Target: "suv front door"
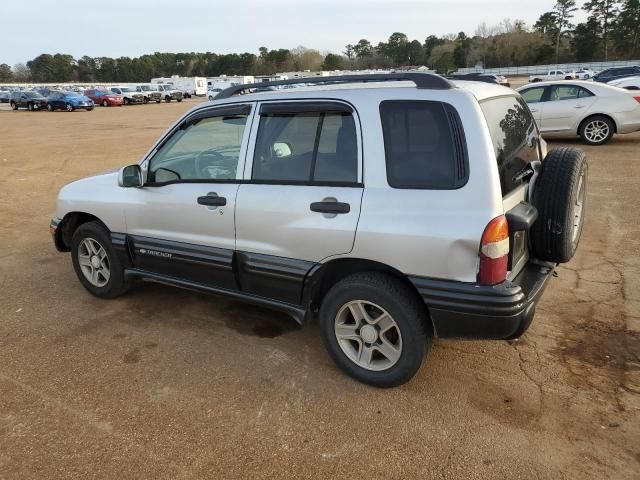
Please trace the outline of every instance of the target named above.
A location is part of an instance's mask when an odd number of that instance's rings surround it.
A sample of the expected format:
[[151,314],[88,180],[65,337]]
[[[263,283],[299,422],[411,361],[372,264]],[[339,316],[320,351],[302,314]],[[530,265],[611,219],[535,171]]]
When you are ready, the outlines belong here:
[[208,286],[229,289],[238,289],[233,270],[233,258],[235,246],[235,224],[234,213],[236,196],[242,174],[249,131],[251,105],[234,105],[196,112],[166,137],[143,164],[147,171],[145,186],[139,189],[126,189],[130,196],[125,211],[129,248],[136,269]]
[[241,289],[245,292],[295,304],[300,304],[303,283],[306,275],[314,265],[329,257],[347,253],[352,251],[363,192],[358,122],[351,107],[343,103],[322,101],[305,102],[265,102],[260,104],[253,128],[244,180],[239,190],[236,208],[236,242],[238,273]]

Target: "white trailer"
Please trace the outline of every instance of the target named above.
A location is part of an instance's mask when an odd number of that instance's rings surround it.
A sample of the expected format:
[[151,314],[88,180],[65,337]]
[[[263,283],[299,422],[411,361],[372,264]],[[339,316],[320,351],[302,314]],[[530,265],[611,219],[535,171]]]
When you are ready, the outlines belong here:
[[205,96],[207,93],[207,79],[204,77],[182,77],[175,75],[170,77],[155,78],[151,79],[151,83],[162,84],[168,84],[173,85],[175,89],[181,91],[187,98],[193,95],[198,96]]

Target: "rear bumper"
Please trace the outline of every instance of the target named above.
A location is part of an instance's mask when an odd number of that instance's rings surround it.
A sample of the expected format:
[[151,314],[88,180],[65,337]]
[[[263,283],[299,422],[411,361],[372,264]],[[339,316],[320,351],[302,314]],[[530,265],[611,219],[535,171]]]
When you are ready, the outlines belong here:
[[436,336],[441,338],[510,339],[519,337],[528,329],[534,316],[536,306],[554,270],[555,264],[530,261],[515,279],[493,286],[481,286],[476,284],[429,279],[418,277],[408,277],[418,290],[429,310]]

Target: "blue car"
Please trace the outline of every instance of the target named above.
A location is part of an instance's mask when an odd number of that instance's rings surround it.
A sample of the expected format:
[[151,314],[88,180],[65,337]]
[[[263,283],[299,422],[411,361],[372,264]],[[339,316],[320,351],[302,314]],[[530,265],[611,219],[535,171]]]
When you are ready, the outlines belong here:
[[74,92],[64,91],[52,91],[47,98],[47,110],[51,112],[55,110],[65,110],[70,112],[79,109],[84,109],[88,111],[92,111],[95,105],[91,99],[83,95]]

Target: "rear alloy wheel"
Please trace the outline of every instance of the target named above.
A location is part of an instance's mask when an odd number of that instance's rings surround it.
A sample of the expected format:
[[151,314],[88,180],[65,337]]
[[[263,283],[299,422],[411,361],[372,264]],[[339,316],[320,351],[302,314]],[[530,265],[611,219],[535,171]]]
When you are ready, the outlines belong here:
[[54,110],[53,105],[49,103],[48,103],[46,107],[49,112],[53,112]]
[[542,163],[542,170],[534,185],[533,202],[538,211],[538,217],[531,229],[531,241],[534,253],[537,259],[560,263],[569,262],[576,252],[583,228],[586,209],[588,170],[588,163],[584,152],[576,148],[552,149]]
[[94,295],[104,298],[112,298],[122,295],[130,288],[130,283],[124,279],[124,269],[112,246],[109,233],[105,226],[99,222],[95,221],[80,225],[74,233],[71,244],[72,261],[77,276],[85,288]]
[[74,111],[74,108],[70,103],[66,103],[65,108],[67,112],[71,112]]
[[107,99],[103,100],[102,105],[103,107],[107,107],[109,106],[107,100],[105,100]]
[[584,143],[592,145],[601,145],[609,141],[612,137],[614,133],[614,124],[610,119],[604,116],[597,115],[588,118],[583,122],[580,128],[579,134]]
[[130,100],[128,98],[124,98],[124,105],[128,105],[130,104]]
[[28,103],[27,106],[28,111],[32,111],[34,110],[34,106],[33,103]]
[[18,107],[16,103],[12,101],[10,104],[12,110],[18,110]]
[[368,272],[352,275],[342,280],[332,287],[323,299],[320,311],[320,320],[323,340],[329,353],[338,366],[349,375],[362,382],[379,387],[393,387],[409,381],[419,369],[430,346],[431,334],[427,327],[428,315],[423,303],[414,292],[396,278],[378,272]]

